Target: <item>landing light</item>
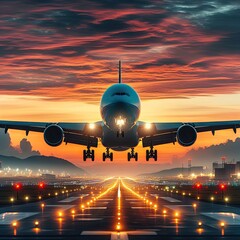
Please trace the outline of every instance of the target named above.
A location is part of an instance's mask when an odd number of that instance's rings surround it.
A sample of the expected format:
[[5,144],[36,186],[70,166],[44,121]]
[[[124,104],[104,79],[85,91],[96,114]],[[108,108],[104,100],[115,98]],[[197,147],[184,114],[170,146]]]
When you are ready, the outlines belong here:
[[127,119],[124,119],[120,116],[119,118],[115,119],[115,122],[117,126],[121,127],[125,124],[126,120]]
[[94,128],[95,130],[95,124],[94,123],[90,123],[89,125],[89,129],[93,130]]
[[146,123],[145,125],[145,129],[150,130],[152,128],[152,124],[150,123]]

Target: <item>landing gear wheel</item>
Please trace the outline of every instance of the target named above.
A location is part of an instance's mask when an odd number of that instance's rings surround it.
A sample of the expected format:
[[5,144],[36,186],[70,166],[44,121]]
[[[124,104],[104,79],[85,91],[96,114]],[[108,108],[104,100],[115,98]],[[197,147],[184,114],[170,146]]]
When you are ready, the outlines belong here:
[[128,151],[127,159],[128,157],[128,161],[130,161],[131,157],[131,155]]
[[133,159],[134,157],[135,161],[138,161],[138,153],[136,152],[135,154],[134,149],[135,148],[131,148],[131,152],[128,152],[127,158],[129,162],[130,161],[132,157]]
[[135,161],[138,161],[138,153],[135,153]]
[[156,162],[157,160],[157,150],[154,150],[152,145],[150,148],[150,150],[146,150],[146,161],[149,161],[150,158],[153,158]]
[[154,153],[154,160],[157,161],[157,150],[155,150]]
[[146,150],[146,161],[149,161],[149,150]]
[[87,150],[83,150],[83,161],[86,161],[88,159],[86,158],[91,158],[93,162],[95,158],[95,155],[94,150],[90,150],[90,148],[88,145]]
[[105,161],[107,157],[108,159],[109,157],[110,161],[113,161],[113,153],[111,152],[109,152],[109,148],[106,148],[106,152],[103,153],[103,161]]
[[86,155],[86,150],[83,150],[83,161],[86,161],[87,157],[86,158],[87,153]]

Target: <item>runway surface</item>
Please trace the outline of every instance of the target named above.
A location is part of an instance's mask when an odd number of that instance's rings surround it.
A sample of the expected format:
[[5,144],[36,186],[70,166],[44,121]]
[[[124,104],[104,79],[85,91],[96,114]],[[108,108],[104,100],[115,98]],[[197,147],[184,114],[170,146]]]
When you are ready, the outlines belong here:
[[116,178],[100,183],[90,185],[84,190],[44,201],[0,208],[0,239],[91,239],[128,240],[159,239],[182,239],[186,240],[195,239],[240,239],[240,209],[236,207],[198,201],[185,196],[176,195],[172,193],[160,191],[152,186],[142,183],[138,183],[128,179],[120,179]]

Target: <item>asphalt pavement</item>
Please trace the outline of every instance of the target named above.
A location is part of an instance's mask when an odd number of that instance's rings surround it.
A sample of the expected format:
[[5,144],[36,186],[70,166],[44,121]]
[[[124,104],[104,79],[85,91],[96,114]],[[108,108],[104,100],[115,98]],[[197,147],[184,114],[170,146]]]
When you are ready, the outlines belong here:
[[143,183],[139,183],[128,179],[115,178],[107,181],[107,183],[98,183],[90,186],[80,192],[69,193],[65,195],[42,201],[20,205],[14,205],[0,208],[0,239],[69,239],[85,239],[89,240],[102,239],[115,240],[172,239],[176,240],[205,239],[240,239],[240,209],[229,205],[222,205],[195,200],[186,196],[177,195],[173,193],[160,191],[160,190]]

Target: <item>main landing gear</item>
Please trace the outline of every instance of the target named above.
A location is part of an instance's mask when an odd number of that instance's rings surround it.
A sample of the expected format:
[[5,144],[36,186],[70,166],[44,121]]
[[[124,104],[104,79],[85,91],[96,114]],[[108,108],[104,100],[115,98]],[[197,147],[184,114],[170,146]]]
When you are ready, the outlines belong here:
[[107,157],[108,159],[109,157],[110,161],[113,161],[113,153],[111,152],[109,152],[109,148],[106,148],[106,152],[103,153],[103,161],[105,161]]
[[138,153],[136,152],[135,154],[134,149],[135,148],[131,148],[131,152],[128,152],[128,161],[132,160],[130,159],[133,158],[136,160],[134,161],[138,161]]
[[157,150],[154,150],[152,145],[150,148],[150,150],[146,150],[146,161],[149,161],[150,158],[153,158],[156,162],[157,160]]
[[83,150],[83,159],[85,162],[87,158],[91,158],[93,162],[95,157],[94,150],[90,150],[90,148],[88,145],[87,150]]

